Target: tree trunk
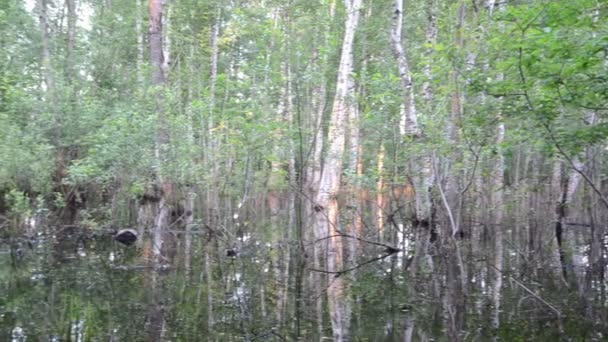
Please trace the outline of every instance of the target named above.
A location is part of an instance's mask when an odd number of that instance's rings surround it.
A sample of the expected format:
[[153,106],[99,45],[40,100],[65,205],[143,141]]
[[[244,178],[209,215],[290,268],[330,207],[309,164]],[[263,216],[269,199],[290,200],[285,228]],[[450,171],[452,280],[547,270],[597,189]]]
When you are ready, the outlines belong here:
[[[497,124],[495,140],[495,145],[497,149],[497,154],[492,159],[492,170],[490,171],[491,181],[491,224],[493,229],[494,247],[493,273],[494,277],[492,292],[492,328],[494,331],[493,337],[494,341],[498,341],[498,330],[500,327],[500,317],[502,293],[504,256],[503,238],[504,196],[505,178],[504,180],[505,161],[501,146],[503,145],[505,136],[505,127],[502,114],[499,110],[496,116],[497,120]],[[496,0],[488,0],[487,4],[489,21],[493,20],[492,19]],[[500,73],[496,78],[501,81],[504,77]],[[500,107],[503,98],[498,98],[497,101]],[[499,9],[504,8],[500,4]]]
[[[493,328],[496,332],[500,326],[501,294],[503,274],[503,227],[504,205],[503,193],[504,183],[504,157],[501,151],[499,151],[494,161],[494,166],[491,173],[492,191],[492,223],[494,235],[494,280],[492,292],[492,302],[493,306],[492,323]],[[499,112],[498,117],[499,123],[497,129],[495,144],[500,147],[504,143],[505,129],[504,124],[502,121],[502,116]],[[494,336],[495,340],[498,337]]]
[[398,66],[400,82],[403,93],[403,99],[402,112],[400,124],[400,132],[403,136],[405,134],[412,135],[419,135],[419,130],[415,102],[414,92],[412,78],[407,56],[406,51],[402,45],[402,33],[403,11],[403,0],[394,0],[393,5],[393,9],[391,31],[391,45],[393,53],[398,62]]
[[69,84],[75,76],[74,72],[74,68],[72,59],[74,52],[76,36],[76,20],[77,20],[75,0],[66,0],[67,10],[68,11],[67,16],[68,29],[67,36],[66,61],[66,68],[65,72],[67,81]]
[[[322,240],[326,234],[327,228],[316,225],[316,210],[315,199],[318,193],[322,170],[322,160],[324,141],[323,119],[327,100],[327,82],[325,75],[329,57],[326,51],[329,45],[330,29],[329,21],[334,18],[335,10],[335,1],[333,0],[328,4],[327,13],[322,14],[326,22],[319,28],[320,44],[322,48],[314,47],[311,61],[315,73],[319,79],[312,87],[311,102],[310,139],[311,155],[306,165],[305,174],[306,203],[305,207],[306,217],[309,221],[305,225],[314,227],[306,234],[309,240],[316,241],[312,246],[311,268],[319,270],[323,267],[326,241]],[[325,335],[323,308],[326,279],[325,275],[319,272],[310,272],[308,279],[309,295],[312,300],[311,308],[315,323],[315,329],[316,339],[322,339]]]
[[[458,185],[460,171],[454,168],[462,158],[461,152],[456,150],[451,153],[449,165],[446,169],[447,177],[443,199],[444,204],[449,221],[443,232],[443,242],[447,259],[445,260],[447,269],[447,276],[446,280],[448,288],[444,298],[444,316],[447,327],[447,335],[451,341],[462,341],[463,337],[462,333],[465,325],[465,306],[466,274],[460,248],[460,242],[457,238],[460,228],[460,210],[461,196]],[[461,117],[461,97],[459,71],[455,65],[452,70],[451,80],[453,88],[451,98],[450,117],[446,126],[447,142],[456,147],[459,142],[459,128]],[[464,39],[462,31],[465,13],[465,5],[463,0],[459,0],[454,37],[454,44],[457,52],[462,54],[464,47]]]
[[164,254],[166,231],[169,225],[171,202],[173,194],[173,184],[166,176],[162,175],[162,162],[168,154],[169,133],[167,129],[168,125],[164,105],[163,89],[166,82],[166,78],[163,66],[164,64],[162,14],[162,0],[148,0],[149,16],[149,38],[152,72],[151,79],[154,87],[153,91],[157,94],[155,104],[158,115],[158,123],[155,144],[156,161],[159,167],[156,176],[157,189],[160,189],[159,200],[152,233],[152,240],[153,266],[151,286],[151,294],[149,332],[150,341],[161,341],[163,338],[165,323],[163,299],[160,287],[162,278],[160,273],[162,265],[166,262]]
[[376,225],[378,237],[379,241],[383,242],[384,238],[384,217],[386,204],[385,203],[385,189],[384,170],[385,150],[384,143],[381,143],[377,156],[377,168],[378,178],[376,182],[376,204],[375,211]]
[[426,10],[427,22],[425,33],[426,42],[425,57],[425,62],[423,71],[425,76],[425,80],[422,86],[422,95],[425,101],[430,104],[430,103],[434,98],[434,91],[431,83],[433,79],[432,70],[433,59],[432,61],[433,49],[436,41],[437,33],[437,20],[435,0],[427,0]]
[[50,28],[47,7],[47,0],[37,0],[36,5],[38,11],[39,21],[39,26],[41,33],[42,46],[41,55],[41,61],[44,83],[46,88],[45,90],[47,94],[52,94],[54,90],[54,77],[51,62],[50,39]]
[[339,274],[343,268],[343,243],[338,224],[339,209],[338,204],[343,157],[345,148],[346,128],[349,113],[352,109],[353,93],[351,77],[353,69],[353,41],[359,17],[359,10],[362,0],[345,0],[347,15],[342,50],[338,73],[337,85],[329,127],[327,155],[323,163],[323,170],[317,194],[315,200],[315,225],[319,231],[325,231],[328,236],[327,271],[335,275],[330,281],[327,292],[334,342],[349,341],[350,319],[350,303],[346,291],[345,279]]
[[143,66],[144,52],[144,39],[142,26],[143,26],[142,0],[136,0],[136,11],[135,15],[136,27],[136,40],[137,47],[136,70],[137,80],[138,86],[142,86],[144,82]]

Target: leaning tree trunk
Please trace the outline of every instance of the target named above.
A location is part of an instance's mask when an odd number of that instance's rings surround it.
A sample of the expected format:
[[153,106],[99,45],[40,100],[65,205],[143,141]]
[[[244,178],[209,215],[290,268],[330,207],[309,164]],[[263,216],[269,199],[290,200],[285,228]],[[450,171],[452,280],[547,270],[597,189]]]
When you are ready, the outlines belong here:
[[352,100],[353,91],[351,78],[353,69],[353,45],[356,28],[358,23],[361,0],[345,0],[347,15],[341,55],[338,73],[337,86],[329,125],[327,154],[323,164],[323,170],[317,194],[315,200],[315,219],[316,231],[320,232],[325,231],[328,236],[327,271],[335,276],[329,281],[327,292],[334,342],[349,341],[350,317],[350,305],[346,290],[345,280],[340,273],[343,268],[343,240],[339,230],[338,221],[339,212],[338,203],[343,159],[345,148],[346,127],[349,115],[353,105]]

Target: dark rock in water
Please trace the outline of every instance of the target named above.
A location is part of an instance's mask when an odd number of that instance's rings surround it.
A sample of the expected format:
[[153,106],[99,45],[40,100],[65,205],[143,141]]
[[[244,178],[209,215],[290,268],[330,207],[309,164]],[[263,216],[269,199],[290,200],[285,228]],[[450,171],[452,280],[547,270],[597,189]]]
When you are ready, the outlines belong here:
[[135,243],[138,237],[137,235],[137,231],[133,229],[120,229],[116,234],[114,238],[117,241],[127,246],[130,246]]

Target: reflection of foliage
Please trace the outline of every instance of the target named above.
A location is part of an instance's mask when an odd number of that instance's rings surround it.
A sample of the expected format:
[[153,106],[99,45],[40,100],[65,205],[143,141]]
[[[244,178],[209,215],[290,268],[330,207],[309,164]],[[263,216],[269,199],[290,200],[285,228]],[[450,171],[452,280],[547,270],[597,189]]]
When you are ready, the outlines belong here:
[[[16,326],[23,328],[28,338],[36,340],[46,340],[48,336],[56,336],[64,340],[70,339],[69,334],[74,333],[76,325],[81,324],[89,338],[105,339],[110,329],[116,328],[119,340],[143,340],[142,324],[145,311],[137,302],[141,302],[141,287],[142,277],[141,273],[117,269],[102,260],[107,260],[109,251],[104,251],[103,242],[99,246],[99,254],[89,250],[90,255],[82,259],[74,259],[68,262],[58,263],[51,262],[51,257],[47,253],[48,245],[44,243],[35,247],[15,268],[2,263],[0,278],[2,312],[11,313],[14,321],[11,326],[4,326],[2,331],[9,331]],[[120,249],[111,252],[121,254]],[[142,317],[141,321],[135,317]]]

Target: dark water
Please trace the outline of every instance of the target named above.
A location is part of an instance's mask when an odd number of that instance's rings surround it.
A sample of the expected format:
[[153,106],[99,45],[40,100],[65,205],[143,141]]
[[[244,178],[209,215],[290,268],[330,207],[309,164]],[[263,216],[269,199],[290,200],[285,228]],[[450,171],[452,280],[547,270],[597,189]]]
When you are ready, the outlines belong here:
[[[315,295],[302,266],[298,267],[295,244],[285,241],[270,243],[261,241],[261,236],[246,235],[234,242],[215,241],[201,234],[192,234],[188,243],[185,234],[175,234],[167,249],[167,259],[161,269],[152,267],[149,241],[126,247],[106,234],[60,236],[56,232],[29,238],[3,239],[0,249],[0,341],[144,341],[155,340],[186,341],[253,341],[318,340],[332,335],[323,291]],[[352,330],[363,340],[390,339],[392,329],[400,327],[398,279],[390,277],[391,261],[384,261],[367,267],[380,273],[374,275],[361,272],[360,282],[350,287],[357,300],[354,315],[359,317],[361,324]],[[319,322],[314,311],[321,304],[323,321]],[[185,252],[186,243],[191,244],[189,256]]]
[[[311,277],[309,249],[291,240],[270,235],[260,229],[254,234],[215,236],[196,231],[191,234],[176,230],[166,242],[164,258],[160,266],[153,263],[151,241],[146,235],[131,247],[119,243],[109,234],[74,231],[63,235],[60,229],[49,229],[49,234],[39,233],[33,238],[13,237],[0,240],[0,341],[310,341],[331,340],[331,328],[326,298],[326,285],[334,276]],[[411,255],[400,253],[367,264],[346,275],[349,281],[348,292],[352,312],[351,341],[399,341],[403,339],[407,318],[413,318],[416,324],[413,340],[447,341],[443,305],[447,291],[446,276],[421,269],[420,276],[414,283],[404,270],[404,263]],[[506,283],[501,335],[503,341],[581,340],[602,341],[605,322],[587,320],[575,311],[578,299],[563,294],[537,291],[528,296],[514,280]],[[466,330],[462,334],[463,340],[482,341],[491,339],[488,298],[483,272],[471,276],[471,288],[466,299]],[[559,322],[550,308],[539,299],[554,303],[564,302],[559,309],[563,314]],[[359,263],[376,258],[382,253],[374,248],[365,249]],[[435,289],[430,281],[433,277],[443,283]]]

